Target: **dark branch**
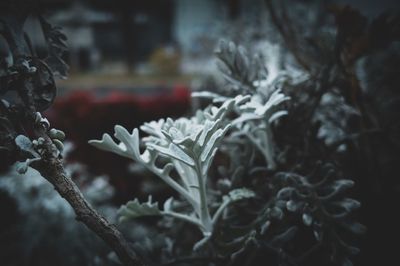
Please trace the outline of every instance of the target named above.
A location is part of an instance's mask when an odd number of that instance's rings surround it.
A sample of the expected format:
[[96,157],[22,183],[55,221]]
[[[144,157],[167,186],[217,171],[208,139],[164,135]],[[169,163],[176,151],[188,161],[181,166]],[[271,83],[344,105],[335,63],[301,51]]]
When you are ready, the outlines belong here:
[[[45,178],[52,184],[60,195],[67,200],[76,213],[76,219],[84,224],[106,242],[116,253],[124,265],[135,266],[144,265],[139,259],[127,241],[114,225],[110,224],[107,220],[94,210],[92,206],[88,203],[74,182],[66,174],[61,160],[52,156],[50,148],[42,160],[33,166],[41,173],[41,175]],[[47,137],[47,146],[51,145],[51,140],[46,136],[42,135],[42,137]]]
[[[31,165],[34,168],[40,172],[42,176],[52,184],[57,191],[71,206],[75,212],[77,220],[82,222],[91,230],[107,243],[110,248],[115,251],[121,262],[127,266],[143,266],[144,264],[136,254],[128,242],[117,228],[111,224],[92,207],[86,200],[76,185],[69,176],[67,176],[61,159],[59,155],[54,153],[54,145],[52,140],[48,135],[48,128],[43,124],[35,121],[36,112],[46,109],[35,101],[35,93],[43,88],[38,88],[33,81],[34,75],[44,70],[34,63],[31,59],[31,52],[28,48],[23,30],[23,26],[29,10],[24,8],[24,12],[21,12],[16,15],[12,12],[0,15],[0,23],[4,28],[4,35],[9,45],[15,64],[11,67],[13,71],[18,73],[17,80],[13,86],[22,101],[23,114],[22,123],[27,129],[26,131],[33,133],[31,137],[44,139],[43,152],[40,152],[41,159]],[[48,71],[52,78],[53,73],[45,66]],[[61,36],[57,31],[57,36]]]

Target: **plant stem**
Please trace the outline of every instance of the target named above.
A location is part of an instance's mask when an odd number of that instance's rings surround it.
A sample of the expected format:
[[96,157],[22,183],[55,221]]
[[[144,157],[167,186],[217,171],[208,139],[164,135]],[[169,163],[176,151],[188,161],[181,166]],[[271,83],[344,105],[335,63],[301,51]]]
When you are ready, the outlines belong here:
[[180,194],[192,205],[195,210],[199,209],[199,207],[197,202],[189,193],[189,192],[178,183],[169,176],[167,175],[162,174],[162,172],[160,171],[154,171],[152,167],[148,166],[147,164],[143,164],[147,169],[154,173],[158,176],[166,183],[176,191]]
[[202,233],[206,236],[212,233],[213,226],[207,203],[206,186],[206,181],[205,183],[206,178],[202,173],[200,165],[199,160],[196,160],[196,167],[195,169],[197,174],[200,197],[200,219],[205,229],[206,230]]
[[205,230],[205,229],[199,220],[195,218],[193,218],[187,215],[179,213],[173,212],[165,212],[165,211],[161,214],[173,217],[177,219],[179,219],[190,223],[195,225],[203,230]]
[[[47,128],[42,125],[38,125],[35,121],[36,110],[33,92],[35,88],[28,73],[22,71],[20,76],[16,85],[17,91],[24,105],[24,110],[25,114],[24,118],[27,125],[31,125],[35,137],[41,137],[45,139],[44,150],[41,154],[41,160],[32,163],[31,166],[40,172],[41,175],[52,184],[57,191],[71,206],[75,212],[77,220],[82,222],[91,230],[107,243],[110,248],[116,253],[123,265],[130,266],[144,266],[145,264],[141,261],[127,241],[116,227],[111,224],[94,209],[86,200],[76,185],[69,176],[67,176],[61,159],[56,157],[53,152],[53,142],[47,134]],[[26,19],[31,11],[31,7],[32,3],[28,4],[16,1],[19,5],[12,6],[12,13],[0,16],[0,22],[5,26],[4,35],[10,48],[14,61],[14,68],[19,70],[27,68],[23,64],[28,58],[24,35],[23,27]]]
[[213,225],[215,225],[218,221],[220,217],[225,209],[231,202],[231,200],[225,200],[219,207],[215,213],[212,220]]
[[[52,184],[57,191],[71,206],[74,210],[76,215],[76,219],[84,224],[106,242],[111,249],[113,249],[123,264],[127,266],[143,266],[145,265],[138,257],[130,245],[115,226],[111,224],[94,209],[86,200],[74,182],[66,174],[61,160],[52,156],[50,150],[44,155],[40,161],[34,163],[34,167],[40,172],[42,176]],[[47,146],[52,145],[47,136]]]

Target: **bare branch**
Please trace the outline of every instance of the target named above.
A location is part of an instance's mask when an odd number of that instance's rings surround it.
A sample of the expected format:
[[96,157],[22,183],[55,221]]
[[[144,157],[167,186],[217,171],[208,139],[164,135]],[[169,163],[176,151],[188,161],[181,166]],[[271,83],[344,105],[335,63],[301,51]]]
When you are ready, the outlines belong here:
[[116,227],[110,223],[95,210],[93,208],[86,200],[74,182],[66,174],[61,160],[51,156],[50,150],[48,154],[49,155],[33,166],[41,173],[41,175],[45,178],[52,184],[60,195],[67,200],[76,213],[76,219],[84,224],[106,242],[110,248],[114,250],[124,265],[135,266],[139,266],[144,265],[133,250],[127,241]]

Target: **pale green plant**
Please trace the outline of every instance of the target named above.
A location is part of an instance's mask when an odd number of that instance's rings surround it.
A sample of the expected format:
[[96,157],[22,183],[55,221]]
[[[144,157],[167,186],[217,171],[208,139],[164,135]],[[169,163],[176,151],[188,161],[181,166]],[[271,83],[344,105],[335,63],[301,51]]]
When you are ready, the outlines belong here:
[[[254,146],[259,150],[266,160],[268,168],[273,170],[276,169],[276,155],[273,138],[273,134],[271,128],[271,124],[276,120],[282,116],[287,115],[287,110],[279,110],[280,104],[290,99],[290,98],[286,96],[278,89],[273,91],[267,99],[261,94],[245,95],[239,95],[234,98],[236,103],[232,110],[237,114],[237,118],[231,121],[232,125],[236,127],[235,134],[237,136],[246,136]],[[229,101],[233,99],[210,92],[194,92],[192,96],[212,99],[214,103]]]
[[[106,150],[131,159],[141,164],[159,177],[182,196],[192,207],[192,213],[183,213],[174,211],[172,197],[164,203],[163,211],[158,209],[158,204],[152,201],[150,196],[148,202],[141,203],[136,199],[128,203],[120,209],[120,220],[124,220],[149,215],[161,215],[170,216],[194,224],[202,231],[204,238],[195,248],[199,247],[203,243],[212,235],[215,226],[224,210],[233,202],[246,198],[250,198],[256,196],[253,192],[245,188],[233,190],[225,196],[216,211],[211,215],[207,190],[207,183],[208,171],[215,155],[223,138],[232,125],[224,118],[228,112],[248,98],[237,97],[226,101],[219,108],[215,107],[208,108],[204,111],[198,111],[193,118],[180,118],[176,120],[168,119],[146,123],[140,128],[149,135],[142,140],[145,150],[141,154],[140,149],[141,143],[138,128],[131,133],[121,126],[115,126],[115,138],[121,142],[116,143],[109,134],[104,134],[102,140],[91,140],[89,143],[100,149]],[[176,170],[180,181],[175,181],[171,174],[171,170]],[[164,164],[161,168],[155,164],[160,157]]]

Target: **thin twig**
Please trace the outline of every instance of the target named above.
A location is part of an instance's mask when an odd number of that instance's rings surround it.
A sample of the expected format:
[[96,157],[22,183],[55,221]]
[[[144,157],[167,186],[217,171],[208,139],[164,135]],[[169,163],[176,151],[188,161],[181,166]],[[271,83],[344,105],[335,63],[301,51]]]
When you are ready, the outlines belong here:
[[[44,150],[39,161],[32,164],[31,166],[40,172],[41,175],[53,185],[56,190],[71,206],[74,210],[77,220],[83,223],[92,231],[105,241],[108,245],[117,255],[123,264],[127,266],[144,266],[145,264],[141,261],[128,242],[114,225],[109,223],[106,219],[97,212],[83,196],[80,190],[68,175],[66,174],[62,160],[59,158],[54,157],[51,138],[47,134],[47,129],[44,125],[33,125],[35,137],[45,139]],[[29,89],[31,85],[29,82],[23,81],[25,87]]]
[[77,220],[82,222],[91,230],[106,242],[111,249],[114,250],[122,263],[127,266],[145,266],[128,242],[117,228],[111,224],[92,207],[86,200],[76,185],[66,173],[61,159],[54,154],[53,142],[47,134],[47,127],[42,124],[35,122],[35,116],[37,111],[34,99],[34,90],[36,89],[31,79],[31,73],[26,72],[26,62],[29,57],[26,53],[27,50],[23,32],[23,26],[30,10],[27,6],[22,6],[21,12],[0,17],[5,26],[5,36],[10,47],[14,61],[14,68],[19,71],[18,84],[15,84],[18,94],[24,105],[24,111],[23,122],[33,134],[35,138],[43,138],[45,141],[40,160],[30,165],[39,171],[42,176],[52,184],[57,191],[71,206],[75,212]]
[[135,266],[140,266],[145,265],[140,260],[127,241],[116,227],[110,223],[95,210],[93,208],[86,200],[76,185],[69,176],[66,175],[63,165],[61,160],[47,155],[34,166],[40,172],[43,177],[51,183],[59,194],[69,203],[76,213],[76,219],[84,224],[106,242],[112,250],[113,249],[124,265]]

